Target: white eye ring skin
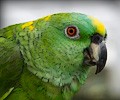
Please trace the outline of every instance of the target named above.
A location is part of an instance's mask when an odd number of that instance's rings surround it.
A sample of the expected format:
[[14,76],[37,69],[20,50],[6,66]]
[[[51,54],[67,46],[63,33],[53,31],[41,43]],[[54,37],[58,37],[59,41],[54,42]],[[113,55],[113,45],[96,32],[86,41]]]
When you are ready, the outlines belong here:
[[65,29],[65,34],[68,38],[73,39],[79,39],[80,37],[80,32],[77,26],[71,25],[69,27],[68,25]]

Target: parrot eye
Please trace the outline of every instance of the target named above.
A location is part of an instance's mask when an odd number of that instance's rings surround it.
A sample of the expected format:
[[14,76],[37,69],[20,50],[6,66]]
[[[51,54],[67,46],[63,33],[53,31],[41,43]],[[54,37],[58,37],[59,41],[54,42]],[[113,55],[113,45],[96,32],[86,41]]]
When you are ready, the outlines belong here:
[[74,26],[68,26],[65,30],[65,32],[66,36],[72,39],[77,39],[81,36],[79,36],[79,31],[78,27]]

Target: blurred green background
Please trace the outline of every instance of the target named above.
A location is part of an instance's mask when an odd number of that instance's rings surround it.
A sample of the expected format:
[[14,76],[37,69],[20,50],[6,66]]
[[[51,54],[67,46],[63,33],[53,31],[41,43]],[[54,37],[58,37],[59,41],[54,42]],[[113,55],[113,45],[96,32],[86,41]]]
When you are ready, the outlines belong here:
[[86,1],[86,0],[81,1],[81,0],[78,1],[74,0],[73,1],[69,0],[64,1],[62,0],[51,0],[45,1],[47,0],[42,1],[32,0],[24,0],[19,1],[15,0],[5,0],[0,2],[0,28],[6,27],[7,26],[13,24],[34,20],[47,15],[50,14],[62,12],[77,12],[86,14],[91,15],[97,18],[102,21],[105,25],[107,29],[108,36],[107,40],[108,58],[107,63],[105,68],[102,72],[97,75],[93,74],[95,73],[95,68],[91,68],[91,71],[85,85],[82,86],[80,91],[74,96],[73,100],[85,100],[89,99],[94,100],[116,100],[120,99],[120,50],[120,1],[118,0],[91,0]]

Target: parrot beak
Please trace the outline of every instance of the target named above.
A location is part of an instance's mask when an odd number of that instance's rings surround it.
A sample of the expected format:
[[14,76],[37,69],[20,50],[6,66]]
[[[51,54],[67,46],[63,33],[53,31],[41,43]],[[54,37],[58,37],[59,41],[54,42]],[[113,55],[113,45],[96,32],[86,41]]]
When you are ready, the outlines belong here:
[[105,43],[105,38],[98,34],[94,34],[96,35],[92,36],[90,47],[86,48],[84,51],[84,57],[85,55],[83,64],[89,66],[95,66],[96,64],[97,68],[95,74],[96,74],[102,71],[105,66],[107,58],[107,49]]

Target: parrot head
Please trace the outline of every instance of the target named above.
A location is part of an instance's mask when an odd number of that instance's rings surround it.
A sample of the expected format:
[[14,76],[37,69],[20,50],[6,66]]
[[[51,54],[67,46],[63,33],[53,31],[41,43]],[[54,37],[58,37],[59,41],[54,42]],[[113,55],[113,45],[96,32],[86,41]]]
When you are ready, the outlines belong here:
[[[107,50],[105,44],[106,34],[106,30],[104,26],[100,21],[93,17],[78,13],[57,13],[59,14],[55,14],[36,20],[33,24],[32,31],[31,31],[27,34],[30,39],[29,40],[28,47],[28,51],[26,52],[22,49],[22,54],[24,55],[25,61],[28,65],[28,69],[34,74],[45,82],[49,82],[55,85],[60,87],[64,86],[68,86],[69,87],[74,91],[78,90],[79,84],[83,84],[85,80],[87,77],[88,71],[90,66],[96,66],[97,68],[95,74],[101,72],[105,65],[107,57]],[[22,48],[22,46],[26,47],[25,44],[20,47]],[[23,40],[27,41],[28,43],[28,40]]]

